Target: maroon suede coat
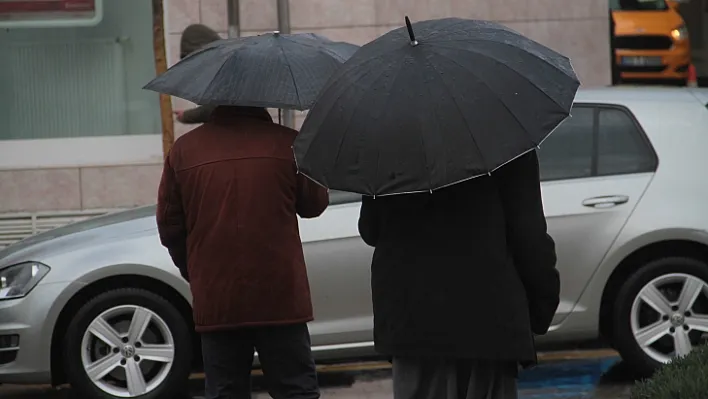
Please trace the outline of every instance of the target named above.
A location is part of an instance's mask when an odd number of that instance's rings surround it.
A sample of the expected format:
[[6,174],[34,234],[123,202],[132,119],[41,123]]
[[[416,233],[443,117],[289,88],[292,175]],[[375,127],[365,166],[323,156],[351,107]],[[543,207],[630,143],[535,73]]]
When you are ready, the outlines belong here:
[[169,251],[175,264],[190,283],[193,299],[194,319],[197,331],[203,332],[234,329],[244,327],[305,323],[313,319],[310,291],[299,233],[297,215],[307,218],[319,216],[329,204],[327,191],[297,173],[291,147],[297,131],[274,124],[265,110],[239,107],[219,107],[213,112],[211,120],[177,140],[166,160],[159,189],[157,219],[161,242]]

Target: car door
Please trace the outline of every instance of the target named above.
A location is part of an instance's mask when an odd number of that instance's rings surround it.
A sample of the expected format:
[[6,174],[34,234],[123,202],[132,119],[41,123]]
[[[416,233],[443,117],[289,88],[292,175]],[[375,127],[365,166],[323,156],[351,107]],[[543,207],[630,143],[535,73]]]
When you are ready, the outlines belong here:
[[373,323],[370,281],[370,267],[373,249],[365,244],[359,235],[357,227],[361,201],[361,195],[332,191],[330,195],[330,207],[318,218],[300,220],[300,228],[311,287],[315,316],[315,320],[310,326],[313,346],[338,345],[343,349],[369,345],[373,338]]
[[557,265],[561,278],[561,301],[553,323],[559,323],[573,310],[583,290],[622,228],[650,182],[657,165],[656,156],[637,122],[628,109],[617,106],[576,104],[569,119],[559,126],[541,146],[539,152],[544,207],[550,235],[555,239],[558,260]]

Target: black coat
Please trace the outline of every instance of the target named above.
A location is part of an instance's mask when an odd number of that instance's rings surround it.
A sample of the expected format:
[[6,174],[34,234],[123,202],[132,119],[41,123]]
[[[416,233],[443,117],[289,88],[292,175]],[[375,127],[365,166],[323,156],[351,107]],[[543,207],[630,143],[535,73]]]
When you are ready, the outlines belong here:
[[530,152],[487,176],[478,178],[431,193],[378,197],[364,197],[359,222],[359,231],[364,241],[375,248],[372,264],[372,285],[376,350],[383,354],[391,356],[427,356],[536,362],[533,334],[546,334],[559,302],[560,283],[556,265],[555,244],[548,234],[541,200],[538,159],[535,152]]

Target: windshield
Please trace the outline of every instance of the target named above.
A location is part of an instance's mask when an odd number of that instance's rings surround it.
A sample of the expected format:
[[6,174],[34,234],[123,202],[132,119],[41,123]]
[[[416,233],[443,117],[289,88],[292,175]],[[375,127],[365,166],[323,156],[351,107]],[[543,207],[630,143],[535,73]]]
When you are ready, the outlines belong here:
[[660,11],[667,10],[668,6],[665,0],[610,0],[610,10],[631,11]]

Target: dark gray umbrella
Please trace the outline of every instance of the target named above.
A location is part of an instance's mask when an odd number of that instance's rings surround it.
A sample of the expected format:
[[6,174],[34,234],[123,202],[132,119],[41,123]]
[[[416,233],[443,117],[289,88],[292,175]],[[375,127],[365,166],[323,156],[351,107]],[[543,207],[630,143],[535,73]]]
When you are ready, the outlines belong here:
[[422,22],[392,31],[364,46],[333,75],[308,115],[293,147],[300,171],[326,187],[370,195],[382,195],[433,190],[488,173],[539,145],[569,114],[579,83],[569,59],[501,25],[491,22],[450,18]]
[[235,105],[304,110],[310,108],[329,77],[357,50],[358,46],[347,43],[330,41],[321,36],[312,34],[300,34],[286,35],[277,33],[233,39],[219,40],[191,54],[149,83],[143,88],[181,98],[203,105]]

